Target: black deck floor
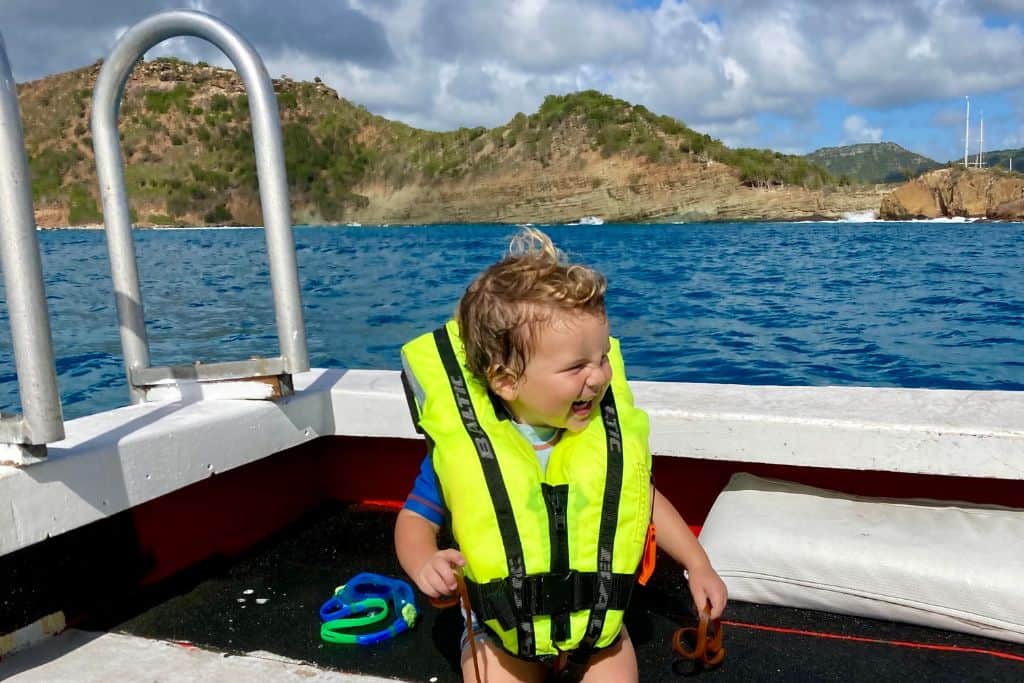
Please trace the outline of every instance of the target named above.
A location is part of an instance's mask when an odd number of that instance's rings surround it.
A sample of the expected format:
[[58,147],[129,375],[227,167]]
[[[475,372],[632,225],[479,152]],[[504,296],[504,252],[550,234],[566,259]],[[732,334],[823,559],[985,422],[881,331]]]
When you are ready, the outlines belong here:
[[[457,648],[463,622],[455,609],[434,610],[421,595],[417,597],[421,620],[413,631],[371,647],[324,644],[319,637],[319,608],[338,585],[362,571],[402,576],[391,546],[395,512],[366,510],[331,502],[240,558],[212,562],[159,588],[159,601],[141,613],[108,614],[104,618],[118,631],[150,637],[187,642],[231,653],[262,650],[338,670],[413,680],[458,681]],[[790,680],[795,681],[1024,681],[1024,645],[899,624],[810,611],[731,602],[726,615],[724,664],[718,670],[702,672],[697,678],[720,681]],[[626,622],[639,653],[641,681],[673,681],[683,677],[673,672],[670,640],[689,599],[681,569],[662,559],[650,586],[637,591]],[[917,647],[922,644],[950,648],[974,648],[1006,655]],[[760,630],[754,626],[782,627],[802,633]],[[862,642],[850,637],[899,642],[905,644]],[[839,639],[808,635],[804,631],[839,635]]]

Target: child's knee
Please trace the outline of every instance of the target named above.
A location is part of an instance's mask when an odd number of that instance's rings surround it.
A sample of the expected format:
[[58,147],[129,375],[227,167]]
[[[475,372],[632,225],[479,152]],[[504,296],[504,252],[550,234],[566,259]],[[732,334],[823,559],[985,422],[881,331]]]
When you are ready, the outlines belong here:
[[[542,683],[545,679],[546,669],[540,664],[516,658],[495,644],[486,634],[480,635],[474,634],[476,663],[480,674],[479,679],[491,683],[504,683],[531,682]],[[477,676],[473,661],[474,652],[467,642],[462,652],[461,660],[463,681],[475,683]]]
[[638,667],[634,647],[627,631],[623,626],[620,638],[614,645],[595,654],[582,679],[583,683],[606,681],[614,681],[618,683],[636,683],[638,679]]

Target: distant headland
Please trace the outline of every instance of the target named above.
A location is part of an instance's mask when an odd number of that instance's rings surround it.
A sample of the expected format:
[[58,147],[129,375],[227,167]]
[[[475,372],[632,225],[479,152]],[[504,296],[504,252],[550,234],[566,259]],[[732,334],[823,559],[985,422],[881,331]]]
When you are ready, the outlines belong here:
[[[829,159],[849,157],[834,148],[803,157],[766,150],[732,148],[673,119],[592,90],[547,98],[536,113],[515,115],[505,126],[438,132],[420,130],[375,115],[343,98],[320,81],[302,82],[283,77],[273,81],[279,104],[294,222],[312,224],[404,224],[500,222],[569,223],[591,215],[607,222],[781,220],[832,220],[898,206],[884,197],[897,189],[895,184],[859,182],[858,174],[829,172]],[[169,58],[139,63],[128,82],[120,111],[120,129],[126,162],[126,182],[134,223],[140,226],[261,224],[247,97],[234,71]],[[101,223],[89,124],[92,91],[100,63],[18,85],[38,223],[42,227]],[[901,202],[907,215],[916,215],[917,205],[909,207]]]

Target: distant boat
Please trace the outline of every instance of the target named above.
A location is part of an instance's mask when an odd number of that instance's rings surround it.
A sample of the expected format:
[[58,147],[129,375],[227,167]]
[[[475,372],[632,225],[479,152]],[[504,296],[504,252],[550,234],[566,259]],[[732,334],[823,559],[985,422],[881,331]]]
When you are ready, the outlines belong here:
[[595,216],[584,216],[574,223],[570,223],[569,225],[603,225],[605,221],[601,217]]

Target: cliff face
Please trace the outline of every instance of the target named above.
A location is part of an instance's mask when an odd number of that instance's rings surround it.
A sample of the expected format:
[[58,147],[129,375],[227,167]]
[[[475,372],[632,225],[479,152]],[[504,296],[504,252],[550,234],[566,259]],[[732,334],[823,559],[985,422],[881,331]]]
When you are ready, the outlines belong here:
[[953,168],[933,171],[903,185],[881,199],[880,217],[887,220],[901,220],[960,216],[964,217],[1015,220],[1024,218],[1024,179],[999,170]]
[[570,162],[496,172],[482,178],[427,185],[414,184],[396,188],[375,181],[354,189],[369,200],[367,205],[350,213],[353,220],[363,223],[502,222],[570,222],[590,215],[617,222],[643,221],[686,222],[748,220],[834,220],[854,212],[876,211],[889,186],[855,186],[813,190],[797,187],[752,188],[741,183],[736,169],[719,163],[683,163],[672,166],[647,163],[638,159],[602,159],[600,154],[581,153]]

